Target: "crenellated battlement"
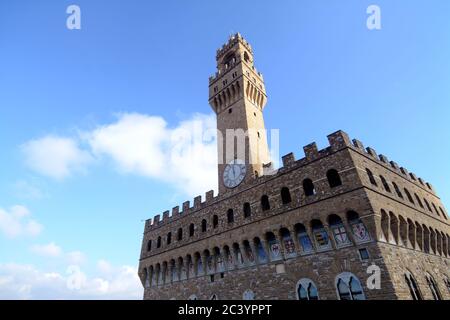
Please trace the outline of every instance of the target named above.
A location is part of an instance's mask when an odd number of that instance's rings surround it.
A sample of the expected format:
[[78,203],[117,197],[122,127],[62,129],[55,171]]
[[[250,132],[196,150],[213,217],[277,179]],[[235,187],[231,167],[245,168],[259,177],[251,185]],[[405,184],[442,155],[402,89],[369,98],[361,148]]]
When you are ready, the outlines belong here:
[[253,54],[253,51],[251,46],[244,38],[240,33],[236,33],[236,34],[230,36],[228,42],[221,47],[221,48],[217,49],[216,54],[216,59],[219,60],[223,56],[233,47],[237,44],[239,43],[246,48],[249,52],[249,53]]
[[[378,154],[372,147],[364,147],[363,143],[356,139],[350,140],[348,134],[343,131],[339,130],[327,136],[330,145],[320,150],[315,142],[309,144],[303,147],[304,157],[296,160],[294,152],[282,156],[282,166],[276,170],[274,174],[262,176],[255,178],[255,184],[264,182],[265,179],[271,179],[291,169],[307,165],[316,160],[327,156],[335,152],[344,148],[351,148],[366,155],[387,168],[400,174],[411,182],[422,188],[427,188],[429,192],[435,193],[431,184],[418,177],[413,173],[409,173],[407,169],[401,167],[395,162],[389,160],[384,154]],[[222,198],[218,195],[214,195],[214,191],[210,189],[205,195],[202,202],[202,196],[195,196],[192,207],[190,201],[184,201],[181,212],[179,206],[173,207],[171,211],[166,211],[161,214],[155,215],[153,219],[147,219],[145,229],[147,231],[172,222],[177,220],[182,217],[202,209],[215,203]],[[243,188],[251,188],[251,186],[242,187]],[[235,189],[239,191],[241,187]]]
[[[244,61],[250,69],[256,74],[257,74],[261,81],[263,81],[263,76],[255,67],[253,63],[253,53],[251,45],[243,38],[241,34],[237,33],[229,37],[229,41],[219,49],[218,48],[216,57],[217,65],[217,70],[214,75],[209,77],[209,85],[213,84],[216,81],[221,78],[231,70],[233,70],[234,66]],[[242,59],[242,55],[236,55],[235,59],[227,60],[226,62],[226,66],[223,65],[224,61],[228,54],[236,51],[237,47],[244,48],[245,54],[247,58]]]

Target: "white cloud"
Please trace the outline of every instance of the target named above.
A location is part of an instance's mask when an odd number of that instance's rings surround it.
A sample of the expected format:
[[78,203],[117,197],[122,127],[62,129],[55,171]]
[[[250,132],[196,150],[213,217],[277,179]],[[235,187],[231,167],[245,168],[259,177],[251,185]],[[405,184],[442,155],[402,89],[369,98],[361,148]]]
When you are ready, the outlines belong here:
[[36,236],[41,233],[43,228],[41,224],[34,220],[29,218],[31,214],[25,206],[16,205],[7,210],[0,208],[0,232],[4,234],[7,238],[15,238],[21,236]]
[[80,251],[74,251],[66,252],[58,245],[53,242],[49,242],[51,243],[41,245],[39,244],[32,245],[30,248],[30,251],[40,256],[54,258],[64,258],[63,260],[67,263],[71,265],[81,265],[85,263],[87,259],[85,254]]
[[107,261],[102,259],[97,262],[97,269],[103,274],[108,274],[112,272],[112,268],[111,264]]
[[215,137],[210,136],[215,134],[216,123],[214,116],[197,114],[190,119],[182,122],[176,128],[168,128],[163,118],[139,114],[121,114],[115,123],[100,127],[85,136],[94,153],[98,156],[103,155],[109,156],[116,163],[116,167],[122,172],[135,174],[157,179],[170,183],[178,189],[192,196],[198,195],[216,187],[217,170],[216,166],[217,152]]
[[21,146],[21,149],[24,155],[27,166],[39,174],[60,180],[71,175],[72,172],[81,170],[91,161],[91,157],[89,153],[81,149],[75,139],[48,135],[42,138],[29,141]]
[[41,256],[48,257],[59,257],[62,253],[62,249],[53,242],[51,242],[51,243],[43,245],[34,245],[31,247],[31,251],[36,254]]
[[67,269],[65,273],[51,272],[44,272],[31,265],[11,264],[0,264],[0,299],[55,299],[59,300],[68,299],[142,299],[143,288],[137,275],[137,269],[129,266],[112,267],[112,273],[105,275],[101,274],[97,276],[89,277],[77,266],[72,266]]
[[99,155],[106,154],[115,160],[118,167],[121,171],[131,173],[136,173],[148,176],[154,176],[160,174],[163,169],[164,156],[161,143],[162,144],[167,134],[165,121],[159,117],[154,117],[137,114],[122,114],[116,123],[100,127],[87,135],[88,141],[95,155]]
[[[170,128],[162,117],[133,113],[118,114],[116,122],[99,126],[91,131],[81,133],[79,137],[73,138],[65,138],[50,136],[28,142],[22,146],[29,167],[41,174],[59,179],[69,176],[75,171],[81,170],[94,159],[112,160],[115,168],[118,172],[125,174],[133,174],[159,180],[170,184],[179,190],[190,196],[196,196],[212,189],[217,189],[217,149],[215,136],[216,130],[216,121],[213,115],[196,114],[189,119],[180,123],[176,127]],[[84,150],[79,145],[85,145]]]

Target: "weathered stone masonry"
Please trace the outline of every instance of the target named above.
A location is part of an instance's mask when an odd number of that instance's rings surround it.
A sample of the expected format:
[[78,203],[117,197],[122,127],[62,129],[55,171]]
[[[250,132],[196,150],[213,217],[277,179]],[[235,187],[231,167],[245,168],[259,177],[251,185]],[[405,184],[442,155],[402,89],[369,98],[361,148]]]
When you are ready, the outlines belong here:
[[[447,212],[432,186],[371,148],[365,148],[360,141],[350,139],[344,131],[338,131],[328,136],[329,146],[319,151],[315,143],[304,147],[305,156],[297,161],[292,153],[283,157],[283,166],[273,174],[261,174],[258,168],[248,173],[243,183],[228,190],[222,185],[218,196],[208,191],[203,199],[199,196],[194,199],[193,206],[188,200],[181,208],[177,207],[146,221],[142,245],[139,274],[145,290],[143,299],[349,299],[431,299],[435,298],[450,299],[450,226]],[[229,54],[227,50],[247,50],[251,47],[238,34],[218,52],[218,61]],[[370,290],[365,284],[368,277],[367,268],[373,264],[381,269],[381,289]],[[233,122],[222,114],[218,126],[233,127]],[[266,97],[262,90],[256,101],[262,110]],[[248,109],[246,100],[238,107]],[[219,112],[226,112],[229,102]],[[257,125],[263,128],[263,121],[258,120]],[[228,74],[238,74],[233,68]],[[219,93],[211,90],[213,98]],[[252,123],[246,122],[245,126],[252,127]]]

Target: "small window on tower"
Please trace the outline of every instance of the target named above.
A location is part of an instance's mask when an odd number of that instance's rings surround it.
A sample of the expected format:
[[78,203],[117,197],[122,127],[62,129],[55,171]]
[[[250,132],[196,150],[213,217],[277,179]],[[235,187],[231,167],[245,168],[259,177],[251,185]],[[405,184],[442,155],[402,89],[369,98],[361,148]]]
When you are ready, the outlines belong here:
[[256,112],[254,112],[254,116],[256,117]]
[[244,52],[244,61],[248,63],[249,61],[249,56],[247,52]]
[[229,108],[228,112],[231,114],[232,112],[232,108]]

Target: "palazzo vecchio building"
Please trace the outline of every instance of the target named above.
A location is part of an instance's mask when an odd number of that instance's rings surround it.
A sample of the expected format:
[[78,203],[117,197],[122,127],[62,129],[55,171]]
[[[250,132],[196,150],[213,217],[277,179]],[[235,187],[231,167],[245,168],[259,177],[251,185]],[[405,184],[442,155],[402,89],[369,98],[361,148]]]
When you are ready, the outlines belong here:
[[139,274],[144,289],[144,299],[298,299],[302,300],[421,299],[450,299],[450,227],[448,214],[432,185],[356,139],[351,140],[345,132],[337,131],[328,136],[329,146],[319,151],[315,142],[303,147],[304,156],[297,160],[293,153],[282,156],[282,167],[276,170],[272,168],[267,145],[263,112],[267,99],[263,76],[255,67],[252,48],[240,34],[235,34],[217,53],[217,72],[209,81],[209,103],[217,115],[217,130],[237,129],[257,133],[245,140],[245,158],[226,161],[222,152],[231,141],[218,139],[219,162],[218,166],[219,194],[207,191],[204,197],[198,197],[146,221],[140,257]]

